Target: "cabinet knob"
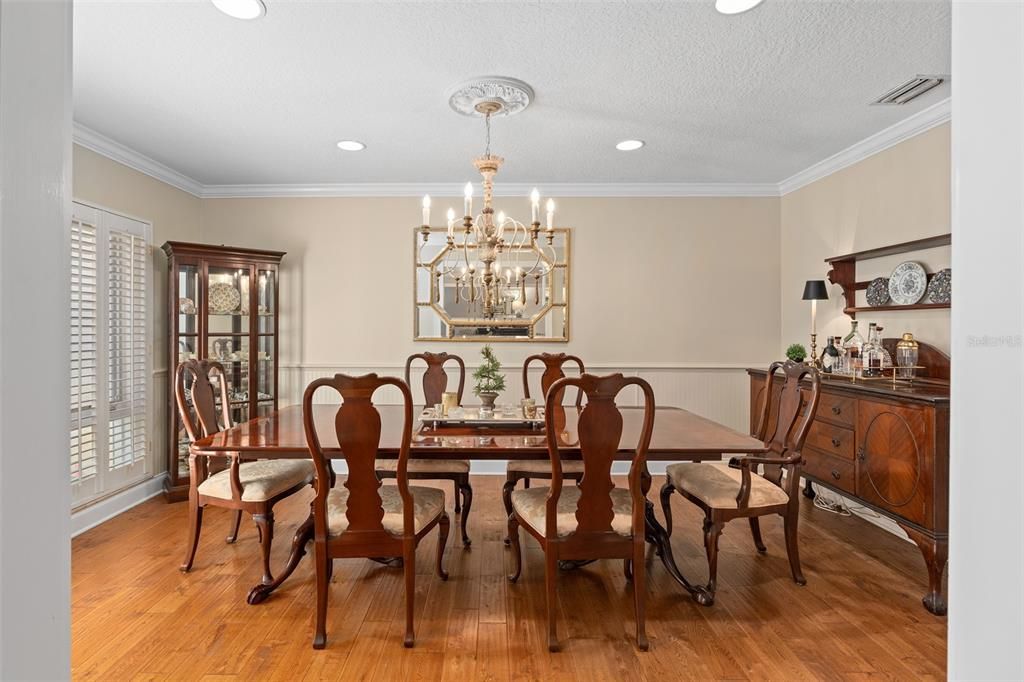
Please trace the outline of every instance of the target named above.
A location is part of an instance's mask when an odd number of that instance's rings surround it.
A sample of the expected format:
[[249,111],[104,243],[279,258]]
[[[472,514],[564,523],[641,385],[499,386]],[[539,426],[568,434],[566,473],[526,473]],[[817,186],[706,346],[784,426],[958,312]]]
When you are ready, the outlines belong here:
[[841,414],[841,408],[838,406],[834,406],[830,409],[834,415],[838,415]]
[[859,448],[858,449],[857,453],[857,457],[860,461],[864,461],[865,457],[865,452],[863,447]]
[[831,441],[834,447],[840,447],[841,443],[841,442],[838,438],[832,437]]
[[839,480],[841,475],[839,471],[837,470],[833,470],[832,469],[831,474],[834,479]]

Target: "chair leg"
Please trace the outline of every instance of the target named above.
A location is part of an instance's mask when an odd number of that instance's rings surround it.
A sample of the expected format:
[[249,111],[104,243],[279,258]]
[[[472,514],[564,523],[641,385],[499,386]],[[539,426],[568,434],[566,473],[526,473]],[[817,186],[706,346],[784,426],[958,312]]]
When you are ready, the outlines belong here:
[[647,651],[649,647],[649,642],[646,634],[645,613],[646,587],[646,568],[644,562],[644,554],[645,550],[644,543],[640,542],[635,547],[632,563],[634,602],[636,626],[636,640],[638,648],[642,651]]
[[629,582],[633,580],[634,576],[633,565],[632,566],[633,559],[623,559],[623,570],[626,581]]
[[263,571],[262,584],[270,584],[274,581],[270,568],[271,549],[274,525],[274,516],[272,510],[264,514],[254,514],[253,519],[257,526],[262,557]]
[[[505,508],[506,516],[511,517],[513,512],[511,500],[511,495],[516,484],[517,479],[510,474],[507,474],[506,482],[503,484],[502,495],[503,503]],[[505,536],[504,543],[507,547],[510,543],[510,536]]]
[[240,510],[236,510],[235,513],[231,531],[225,541],[230,544],[236,542],[243,512]]
[[189,505],[189,535],[186,548],[186,554],[183,562],[180,566],[181,572],[187,572],[191,569],[197,549],[201,530],[204,508],[197,503],[190,500]]
[[473,497],[473,491],[467,476],[459,485],[463,500],[463,508],[460,523],[461,534],[464,547],[468,547],[472,544],[468,534],[468,526]]
[[556,653],[559,649],[556,631],[557,593],[557,580],[558,568],[556,556],[550,545],[545,548],[545,571],[546,605],[548,625],[548,650]]
[[463,481],[461,475],[453,478],[454,514],[461,514],[462,506],[460,491]]
[[406,539],[403,555],[405,585],[406,621],[406,630],[404,640],[404,646],[411,649],[414,645],[414,620],[415,598],[415,541],[411,539]]
[[443,557],[450,530],[450,519],[447,513],[443,512],[440,519],[436,557],[436,572],[438,577],[444,581],[448,581],[449,575],[443,568]]
[[671,495],[676,489],[670,482],[666,482],[661,489],[660,494],[660,499],[663,513],[665,520],[665,527],[668,535],[672,535],[673,523],[671,508]]
[[327,551],[327,547],[321,543],[317,543],[315,551],[316,575],[316,617],[315,632],[313,644],[313,649],[324,649],[326,644],[326,618],[329,590],[328,567],[332,560]]
[[708,516],[704,522],[704,538],[705,546],[709,567],[709,580],[706,588],[712,598],[715,596],[717,579],[718,541],[724,526],[723,523],[714,521]]
[[522,565],[519,526],[518,520],[514,513],[509,515],[508,520],[508,539],[512,552],[514,570],[512,574],[508,575],[508,580],[513,583],[517,581],[521,574]]
[[763,542],[760,530],[759,521],[759,517],[750,517],[749,521],[752,535],[755,546],[758,552],[762,554],[766,553],[766,548]]
[[784,531],[789,562],[793,579],[799,585],[806,585],[806,580],[802,573],[800,563],[798,545],[798,510],[795,508],[789,511],[784,517]]

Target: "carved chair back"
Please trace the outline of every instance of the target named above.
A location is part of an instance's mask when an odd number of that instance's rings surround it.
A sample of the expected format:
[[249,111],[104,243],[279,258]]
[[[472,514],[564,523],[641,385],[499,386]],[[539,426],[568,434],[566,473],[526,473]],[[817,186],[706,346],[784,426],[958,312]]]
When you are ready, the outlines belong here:
[[[563,366],[567,363],[572,362],[576,364],[581,375],[586,372],[583,361],[577,356],[564,353],[541,353],[528,356],[524,362],[522,375],[524,396],[530,399],[529,376],[529,367],[532,362],[539,361],[544,364],[544,370],[541,379],[541,400],[549,402],[547,398],[548,391],[556,381],[565,377]],[[578,409],[582,403],[583,389],[578,390],[575,404]],[[554,405],[561,406],[564,388],[558,392]]]
[[[799,484],[796,468],[802,461],[802,449],[817,409],[820,391],[820,374],[814,367],[788,360],[784,362],[775,362],[769,367],[765,393],[766,399],[762,408],[757,434],[767,450],[766,455],[783,459],[784,463],[780,465],[769,464],[764,466],[763,476],[783,488],[782,475],[786,471],[786,487],[791,500],[795,500]],[[783,381],[777,406],[777,417],[772,428],[770,416],[774,386],[779,380]],[[810,390],[806,394],[801,388],[801,383],[806,377],[810,383]]]
[[[175,373],[175,399],[182,423],[191,442],[214,434],[231,425],[228,385],[223,366],[218,362],[206,359],[189,359],[178,364]],[[210,457],[190,457],[191,484],[197,485],[202,482],[211,474],[224,469],[223,459],[211,467]],[[231,487],[234,499],[240,499],[242,488],[238,475],[239,457],[231,456],[228,460],[231,471]],[[220,409],[218,416],[217,401],[219,396]]]
[[407,384],[400,379],[372,374],[357,376],[338,374],[333,377],[319,378],[308,385],[303,398],[303,417],[306,440],[316,471],[316,495],[313,503],[315,540],[323,542],[327,537],[327,497],[335,481],[331,460],[324,454],[313,417],[313,397],[319,388],[330,387],[339,393],[343,401],[336,414],[334,426],[341,451],[349,470],[344,485],[348,491],[347,510],[348,526],[340,541],[364,544],[379,539],[383,541],[393,540],[395,536],[385,532],[382,522],[384,511],[379,491],[382,484],[376,473],[374,464],[377,457],[381,434],[381,416],[371,399],[379,387],[389,385],[398,388],[402,395],[404,408],[404,424],[396,475],[398,491],[403,503],[404,538],[413,536],[413,500],[409,490],[407,471],[413,417],[411,392]]
[[615,401],[620,392],[628,386],[639,386],[644,397],[644,421],[631,463],[628,479],[630,495],[632,499],[632,530],[634,537],[643,537],[645,506],[641,480],[647,475],[646,458],[653,430],[655,414],[655,402],[652,387],[640,377],[625,377],[621,374],[602,376],[583,373],[580,377],[562,378],[553,383],[547,394],[546,419],[547,442],[552,467],[551,490],[547,500],[545,537],[557,538],[557,506],[563,483],[558,432],[554,417],[558,397],[565,388],[574,387],[587,396],[587,404],[582,407],[577,424],[578,445],[584,465],[584,475],[579,483],[580,497],[575,514],[578,522],[577,530],[570,537],[586,542],[588,537],[614,535],[611,524],[614,517],[613,502],[610,493],[614,486],[611,476],[611,469],[620,444],[623,428],[622,415]]
[[464,361],[460,356],[444,352],[438,353],[424,352],[411,355],[406,359],[404,375],[406,383],[411,387],[411,366],[415,360],[422,359],[427,365],[422,381],[425,406],[430,407],[441,402],[441,395],[447,390],[448,377],[443,365],[450,361],[457,363],[459,370],[459,379],[457,393],[459,404],[462,403],[466,372]]

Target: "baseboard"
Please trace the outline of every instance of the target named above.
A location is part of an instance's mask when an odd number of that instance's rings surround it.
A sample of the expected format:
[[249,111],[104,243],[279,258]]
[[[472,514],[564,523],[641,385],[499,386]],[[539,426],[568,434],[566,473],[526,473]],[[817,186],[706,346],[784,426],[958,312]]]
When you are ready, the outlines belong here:
[[72,530],[71,537],[74,537],[96,526],[161,493],[167,474],[163,473],[138,483],[71,514]]

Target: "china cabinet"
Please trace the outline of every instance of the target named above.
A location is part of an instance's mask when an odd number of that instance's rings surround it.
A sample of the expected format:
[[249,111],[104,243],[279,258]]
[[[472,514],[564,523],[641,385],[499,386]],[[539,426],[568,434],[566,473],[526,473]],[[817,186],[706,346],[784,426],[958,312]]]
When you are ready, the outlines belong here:
[[167,399],[168,431],[168,478],[164,488],[167,501],[187,500],[189,481],[188,458],[188,439],[175,405],[174,395],[175,369],[181,361],[196,358],[209,358],[223,364],[228,387],[231,417],[235,424],[277,410],[278,384],[278,271],[283,252],[170,241],[161,246],[168,257],[168,327],[169,333]]

